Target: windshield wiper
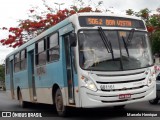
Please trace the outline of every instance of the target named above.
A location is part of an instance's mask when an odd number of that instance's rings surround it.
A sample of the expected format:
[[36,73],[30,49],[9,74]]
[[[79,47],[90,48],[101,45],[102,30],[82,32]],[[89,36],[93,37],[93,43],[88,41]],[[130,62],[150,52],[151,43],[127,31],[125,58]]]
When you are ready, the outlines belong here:
[[130,43],[132,42],[130,41],[132,41],[135,29],[131,29],[128,36],[127,40],[127,44]]
[[102,27],[98,27],[98,30],[104,44],[109,54],[110,52],[112,56],[112,59],[114,59],[114,56],[112,47],[111,43],[108,39],[103,30]]
[[128,47],[123,36],[122,37],[122,38],[124,45],[125,48],[128,56],[129,58],[129,54]]

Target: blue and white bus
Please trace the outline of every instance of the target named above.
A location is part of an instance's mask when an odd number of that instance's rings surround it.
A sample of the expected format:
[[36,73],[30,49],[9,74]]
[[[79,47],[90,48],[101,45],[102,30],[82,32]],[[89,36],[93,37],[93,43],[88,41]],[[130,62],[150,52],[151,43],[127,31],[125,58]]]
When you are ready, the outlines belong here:
[[71,16],[45,31],[39,35],[18,48],[11,53],[6,58],[6,92],[14,99],[18,99],[22,107],[26,106],[26,102],[51,104],[55,104],[57,111],[60,116],[65,115],[68,107],[91,108],[113,106],[123,107],[127,104],[132,103],[151,100],[156,97],[155,73],[148,34],[144,21],[139,18],[131,16],[107,15],[103,13],[78,13]]

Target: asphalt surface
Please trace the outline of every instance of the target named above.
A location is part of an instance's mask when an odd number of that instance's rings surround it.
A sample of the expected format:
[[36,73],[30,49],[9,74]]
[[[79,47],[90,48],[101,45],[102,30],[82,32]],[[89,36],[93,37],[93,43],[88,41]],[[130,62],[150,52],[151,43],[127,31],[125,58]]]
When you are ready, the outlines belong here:
[[[19,105],[19,102],[15,100],[11,100],[6,94],[4,91],[0,91],[0,111],[1,116],[2,116],[2,112],[11,112],[12,116],[12,117],[0,117],[0,120],[6,119],[7,120],[25,120],[42,120],[65,120],[63,119],[72,120],[160,120],[160,102],[156,105],[150,105],[148,101],[144,102],[137,103],[126,105],[125,109],[115,109],[112,107],[106,108],[86,109],[70,109],[69,116],[65,117],[66,118],[60,117],[59,118],[55,110],[54,106],[50,105],[40,104],[27,104],[29,105],[25,108],[21,108]],[[36,118],[34,118],[29,114],[36,113],[38,117]],[[20,116],[24,115],[22,119],[22,117],[17,117],[19,114],[16,113],[20,113]]]

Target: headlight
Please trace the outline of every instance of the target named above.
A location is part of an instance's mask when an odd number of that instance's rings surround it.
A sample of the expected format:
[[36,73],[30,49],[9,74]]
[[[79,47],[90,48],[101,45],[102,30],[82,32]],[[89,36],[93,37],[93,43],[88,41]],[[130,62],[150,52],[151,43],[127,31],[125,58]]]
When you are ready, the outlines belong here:
[[97,91],[97,87],[96,86],[92,80],[87,78],[83,76],[82,75],[81,79],[84,84],[85,87],[93,91]]

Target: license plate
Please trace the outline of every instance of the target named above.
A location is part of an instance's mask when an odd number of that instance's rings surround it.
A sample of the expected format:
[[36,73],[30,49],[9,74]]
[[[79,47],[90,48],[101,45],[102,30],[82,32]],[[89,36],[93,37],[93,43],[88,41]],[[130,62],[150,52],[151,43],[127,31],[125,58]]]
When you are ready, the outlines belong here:
[[131,98],[131,94],[119,94],[119,99],[127,99]]

